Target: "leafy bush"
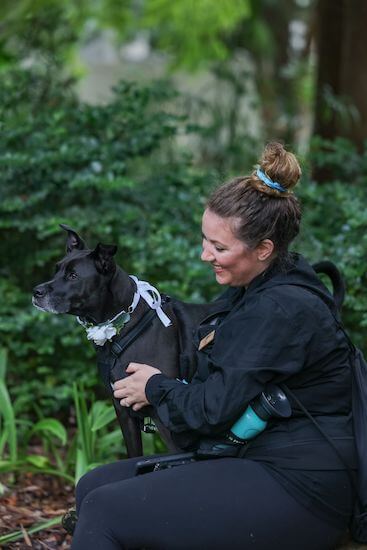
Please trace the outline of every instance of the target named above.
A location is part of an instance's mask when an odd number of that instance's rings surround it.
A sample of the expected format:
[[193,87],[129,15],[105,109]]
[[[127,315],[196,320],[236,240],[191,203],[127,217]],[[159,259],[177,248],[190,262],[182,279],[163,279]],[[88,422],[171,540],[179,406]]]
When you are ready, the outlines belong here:
[[[73,383],[73,390],[76,428],[75,433],[68,442],[68,432],[59,420],[52,418],[42,418],[33,424],[15,415],[15,404],[10,401],[5,379],[7,359],[4,349],[0,348],[0,473],[14,473],[20,471],[32,471],[38,473],[45,473],[60,476],[69,481],[76,481],[91,468],[112,459],[121,458],[121,453],[126,451],[121,441],[121,432],[119,428],[111,430],[109,426],[112,422],[115,426],[115,414],[113,408],[104,401],[97,401],[92,398],[88,400],[83,390]],[[38,444],[34,445],[35,439]]]
[[78,230],[93,248],[99,241],[118,244],[118,260],[125,270],[158,285],[161,290],[178,296],[199,300],[209,296],[212,290],[206,283],[206,270],[199,264],[200,220],[204,198],[215,177],[193,165],[188,153],[176,154],[173,145],[174,136],[186,132],[186,121],[173,111],[174,92],[163,82],[145,88],[126,82],[119,85],[110,104],[94,106],[81,103],[74,94],[71,82],[45,82],[44,76],[34,69],[10,71],[4,74],[0,94],[0,155],[2,200],[0,206],[0,252],[3,260],[0,272],[0,290],[3,298],[0,305],[0,343],[10,351],[12,393],[22,396],[23,411],[41,406],[47,414],[57,411],[70,401],[71,380],[81,381],[88,389],[96,384],[92,347],[86,343],[82,330],[73,319],[38,312],[32,308],[30,300],[33,285],[50,278],[64,248],[65,236],[58,223],[66,223]]
[[355,341],[367,352],[367,343],[364,335],[367,324],[367,298],[365,290],[366,286],[367,260],[367,213],[365,205],[367,204],[367,148],[360,154],[348,140],[339,138],[333,141],[314,140],[310,152],[309,162],[315,171],[320,169],[327,170],[329,181],[321,184],[316,183],[310,175],[306,176],[300,188],[300,195],[302,200],[304,213],[302,233],[298,240],[297,247],[312,261],[323,259],[330,259],[339,267],[346,281],[346,297],[343,318]]

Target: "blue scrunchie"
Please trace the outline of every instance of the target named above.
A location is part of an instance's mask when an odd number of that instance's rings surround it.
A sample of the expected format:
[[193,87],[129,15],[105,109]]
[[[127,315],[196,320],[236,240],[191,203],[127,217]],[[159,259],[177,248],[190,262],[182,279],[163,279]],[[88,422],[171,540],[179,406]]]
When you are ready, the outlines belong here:
[[287,192],[287,189],[277,182],[274,181],[269,178],[261,169],[257,169],[256,173],[259,179],[267,186],[280,192]]

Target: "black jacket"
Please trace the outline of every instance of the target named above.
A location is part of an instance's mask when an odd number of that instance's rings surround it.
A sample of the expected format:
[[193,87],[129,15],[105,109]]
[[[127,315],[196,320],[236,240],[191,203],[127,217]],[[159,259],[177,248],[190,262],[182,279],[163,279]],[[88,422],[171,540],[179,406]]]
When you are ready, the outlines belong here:
[[[220,434],[229,429],[244,411],[251,400],[260,394],[267,382],[285,382],[333,440],[351,467],[355,467],[354,446],[351,418],[351,379],[348,358],[348,345],[342,332],[338,329],[330,310],[337,314],[332,296],[318,278],[310,265],[300,256],[294,254],[293,265],[285,272],[276,266],[255,278],[247,289],[231,289],[226,293],[232,308],[216,328],[214,341],[198,353],[198,370],[189,385],[160,375],[155,375],[148,382],[146,389],[147,397],[165,426],[170,429],[177,443],[184,448],[194,448],[199,438],[206,435]],[[343,465],[330,445],[296,406],[292,406],[292,418],[284,420],[272,420],[265,431],[251,442],[246,456],[265,463],[274,468],[283,468],[315,470],[344,469]],[[213,328],[209,320],[199,327],[196,336],[197,344]]]

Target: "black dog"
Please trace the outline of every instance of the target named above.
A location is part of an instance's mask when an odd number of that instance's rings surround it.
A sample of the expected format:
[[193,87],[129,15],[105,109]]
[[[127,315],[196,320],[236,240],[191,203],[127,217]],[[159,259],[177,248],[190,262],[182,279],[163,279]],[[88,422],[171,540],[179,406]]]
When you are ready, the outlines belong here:
[[[192,341],[192,331],[204,319],[214,318],[228,309],[227,301],[219,300],[208,304],[196,305],[168,299],[163,295],[161,304],[157,291],[129,276],[114,261],[117,246],[98,244],[94,250],[90,250],[76,232],[67,226],[61,225],[67,233],[67,254],[57,265],[57,270],[53,279],[34,288],[33,304],[41,310],[53,313],[66,313],[76,316],[87,329],[88,338],[95,340],[100,374],[112,396],[111,383],[126,376],[125,369],[131,361],[149,364],[158,368],[169,377],[190,380],[195,370],[195,351]],[[119,400],[112,399],[124,437],[129,456],[140,456],[142,452],[141,427],[141,415],[120,406]],[[328,274],[333,284],[335,301],[340,309],[344,296],[344,287],[339,272],[331,262],[322,262],[314,266],[316,271]],[[170,450],[177,450],[168,431],[153,414],[146,406],[145,416],[152,416]]]
[[[87,329],[88,337],[95,340],[100,372],[107,388],[112,395],[110,383],[125,376],[125,369],[131,361],[149,364],[158,368],[169,377],[191,378],[195,367],[195,353],[192,342],[192,330],[205,317],[214,315],[223,310],[224,305],[222,301],[202,305],[186,304],[177,300],[169,300],[163,295],[161,307],[159,307],[159,298],[153,291],[143,287],[142,294],[149,299],[149,294],[152,298],[150,306],[141,296],[137,302],[137,291],[140,283],[128,276],[114,261],[114,256],[117,250],[116,246],[98,244],[94,250],[90,250],[76,232],[67,226],[60,226],[68,233],[67,242],[67,254],[57,265],[56,273],[53,279],[34,288],[33,304],[41,310],[53,313],[66,313],[76,316]],[[142,455],[141,426],[140,415],[128,409],[121,407],[118,400],[112,399],[124,437],[129,457]],[[160,423],[158,418],[153,418],[162,436],[171,450],[178,450],[173,444],[168,431]],[[166,327],[161,318],[166,321],[165,314],[171,323]],[[148,406],[145,411],[145,416],[152,416]],[[122,329],[123,338],[114,334]],[[113,323],[100,327],[105,323],[116,318]]]

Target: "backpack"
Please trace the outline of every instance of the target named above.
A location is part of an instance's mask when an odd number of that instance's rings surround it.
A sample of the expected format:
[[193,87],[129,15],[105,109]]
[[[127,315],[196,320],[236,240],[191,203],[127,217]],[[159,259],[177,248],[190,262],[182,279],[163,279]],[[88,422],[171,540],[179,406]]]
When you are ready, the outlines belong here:
[[[326,438],[345,467],[356,495],[356,501],[354,510],[349,527],[351,535],[354,541],[364,544],[367,544],[367,363],[361,351],[353,343],[341,323],[337,318],[333,311],[329,308],[337,326],[344,334],[350,348],[349,359],[352,376],[352,406],[353,426],[357,456],[358,471],[356,484],[355,475],[338,451],[332,440],[324,431],[317,422],[287,386],[286,384],[280,384],[285,393],[291,396],[305,414],[312,422],[322,435]],[[298,285],[293,286],[299,286],[323,299],[322,296],[306,285]]]
[[353,345],[348,336],[346,335],[351,348],[350,360],[352,371],[352,406],[353,422],[358,463],[358,472],[357,501],[350,527],[351,534],[354,540],[361,543],[367,543],[367,364],[361,351]]

